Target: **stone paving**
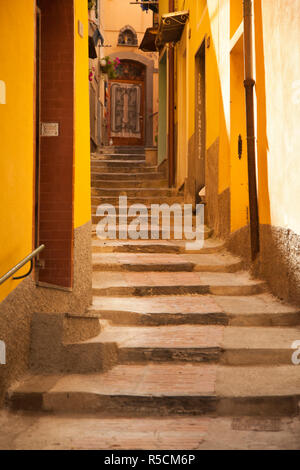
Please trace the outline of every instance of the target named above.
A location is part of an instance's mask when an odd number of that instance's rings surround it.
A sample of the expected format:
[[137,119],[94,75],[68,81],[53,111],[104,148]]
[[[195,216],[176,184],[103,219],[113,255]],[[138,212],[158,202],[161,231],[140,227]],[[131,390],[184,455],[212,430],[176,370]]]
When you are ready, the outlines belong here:
[[[69,317],[75,321],[96,321],[100,327],[80,341],[72,338],[61,344],[62,333],[57,342],[61,356],[59,372],[31,373],[9,391],[7,401],[11,411],[0,412],[0,425],[5,431],[0,437],[0,449],[245,449],[300,449],[300,368],[291,363],[293,341],[300,340],[300,308],[284,304],[270,295],[265,282],[255,279],[244,269],[240,260],[226,252],[223,242],[212,237],[211,229],[203,227],[206,239],[202,248],[186,253],[184,240],[118,240],[106,241],[97,239],[94,226],[92,243],[93,251],[93,304],[85,315]],[[94,155],[92,161],[93,203],[114,201],[118,194],[127,195],[134,201],[147,203],[170,200],[183,202],[183,195],[166,189],[165,175],[154,168],[146,167],[142,159],[128,162],[129,156]],[[93,224],[98,220],[93,206]],[[110,181],[115,182],[112,187],[104,183]]]
[[10,414],[0,412],[0,428],[6,430],[0,434],[0,449],[13,450],[103,450],[111,451],[128,450],[219,450],[300,450],[300,418],[223,418],[199,417],[154,418],[106,418],[88,415],[54,415],[20,413]]

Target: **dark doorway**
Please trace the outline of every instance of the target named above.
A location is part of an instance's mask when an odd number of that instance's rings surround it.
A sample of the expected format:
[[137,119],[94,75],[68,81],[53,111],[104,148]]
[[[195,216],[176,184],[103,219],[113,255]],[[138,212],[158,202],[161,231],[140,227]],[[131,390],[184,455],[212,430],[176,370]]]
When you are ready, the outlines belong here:
[[39,244],[39,201],[40,179],[40,128],[41,122],[40,118],[41,112],[40,113],[41,91],[41,63],[40,59],[41,47],[41,11],[37,6],[36,11],[36,36],[35,40],[36,48],[35,59],[36,87],[36,104],[35,111],[36,123],[35,134],[36,138],[35,147],[35,207],[34,214],[35,218],[34,231],[35,229],[34,238],[34,243],[36,248]]
[[205,41],[204,41],[195,57],[195,141],[194,164],[193,166],[195,178],[196,202],[199,202],[199,191],[206,185],[205,181],[206,137],[206,72]]

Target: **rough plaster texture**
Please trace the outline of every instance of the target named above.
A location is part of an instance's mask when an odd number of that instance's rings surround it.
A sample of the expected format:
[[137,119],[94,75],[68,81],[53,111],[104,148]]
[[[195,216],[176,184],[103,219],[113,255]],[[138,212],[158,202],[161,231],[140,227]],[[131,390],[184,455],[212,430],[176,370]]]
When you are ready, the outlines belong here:
[[67,333],[69,342],[64,341],[66,336],[64,329],[65,319],[63,315],[59,314],[52,314],[34,313],[32,321],[30,351],[30,368],[33,373],[45,373],[75,372],[79,373],[101,371],[108,369],[117,363],[117,352],[116,347],[113,342],[104,344],[100,343],[77,343],[76,336],[81,337],[81,341],[87,340],[95,336],[100,333],[100,323],[98,319],[94,318],[81,318],[76,327],[83,329],[79,333],[70,335],[71,331],[69,327]]
[[208,148],[206,155],[206,195],[208,219],[208,225],[213,229],[216,236],[227,238],[230,232],[230,189],[228,188],[219,195],[219,138]]
[[91,262],[91,222],[88,223],[76,229],[74,233],[74,283],[72,292],[62,291],[40,287],[37,288],[32,277],[25,279],[0,305],[0,339],[6,343],[7,357],[7,365],[0,365],[0,405],[2,405],[5,393],[10,384],[24,374],[28,368],[30,340],[30,328],[33,312],[48,313],[83,313],[90,304],[92,299],[91,276],[92,269]]
[[[260,225],[260,255],[258,259],[252,266],[252,270],[253,274],[266,280],[273,294],[283,300],[300,305],[300,270],[299,266],[300,246],[300,236],[290,230],[278,227],[274,227],[267,225]],[[227,242],[227,248],[233,253],[243,258],[246,266],[251,267],[250,234],[249,225],[231,234]]]
[[290,230],[278,227],[273,227],[266,225],[261,225],[260,229],[261,251],[259,267],[258,273],[267,280],[273,293],[281,299],[300,305],[300,236]]
[[250,266],[251,262],[250,236],[250,229],[248,225],[232,233],[231,234],[227,241],[227,248],[233,253],[237,255],[242,257],[247,266]]

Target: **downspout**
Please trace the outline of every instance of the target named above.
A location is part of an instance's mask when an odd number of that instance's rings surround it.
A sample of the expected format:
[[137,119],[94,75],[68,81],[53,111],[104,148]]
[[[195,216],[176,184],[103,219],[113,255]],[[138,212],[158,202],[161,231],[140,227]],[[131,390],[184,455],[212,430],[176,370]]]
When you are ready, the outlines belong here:
[[258,201],[257,194],[256,171],[256,144],[254,112],[254,90],[255,82],[253,74],[253,0],[243,0],[244,32],[244,62],[245,78],[244,82],[246,102],[246,114],[247,136],[248,171],[249,200],[250,216],[251,257],[254,262],[260,250],[259,229]]
[[[174,46],[170,44],[168,50],[169,76],[168,111],[169,118],[168,121],[168,163],[169,173],[168,177],[169,181],[169,186],[173,187],[175,183],[175,147],[174,130],[175,120],[174,116],[175,100],[175,79],[174,75],[175,67],[174,50]],[[174,0],[169,0],[169,12],[174,12]]]

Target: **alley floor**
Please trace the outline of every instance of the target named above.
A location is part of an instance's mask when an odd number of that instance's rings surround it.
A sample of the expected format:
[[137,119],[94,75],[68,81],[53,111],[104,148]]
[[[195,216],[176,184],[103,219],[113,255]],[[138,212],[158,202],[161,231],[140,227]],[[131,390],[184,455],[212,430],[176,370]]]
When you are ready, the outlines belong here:
[[300,450],[300,418],[255,418],[251,417],[225,418],[197,417],[146,418],[106,418],[81,414],[61,415],[29,414],[19,412],[12,414],[0,412],[0,428],[6,431],[1,433],[0,440],[0,449],[13,450],[124,450],[132,449],[139,450],[276,450]]
[[[183,195],[168,188],[164,173],[159,168],[147,165],[143,154],[111,153],[95,154],[92,160],[92,221],[93,303],[85,315],[67,315],[68,331],[51,339],[58,352],[48,357],[31,360],[31,373],[9,391],[7,399],[8,410],[0,414],[0,427],[6,431],[0,437],[0,448],[15,449],[300,449],[300,367],[292,363],[292,344],[300,338],[300,312],[297,307],[284,304],[269,293],[267,284],[263,280],[255,279],[244,268],[241,260],[227,252],[224,242],[215,238],[208,226],[199,227],[205,240],[202,247],[191,252],[186,250],[185,240],[174,240],[172,231],[169,240],[113,240],[99,239],[97,207],[103,203],[117,205],[119,195],[127,196],[129,204],[142,203],[149,207],[154,202],[184,205]],[[81,325],[80,335],[73,325]],[[157,231],[162,234],[161,220]]]

